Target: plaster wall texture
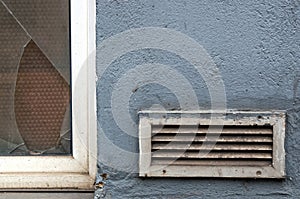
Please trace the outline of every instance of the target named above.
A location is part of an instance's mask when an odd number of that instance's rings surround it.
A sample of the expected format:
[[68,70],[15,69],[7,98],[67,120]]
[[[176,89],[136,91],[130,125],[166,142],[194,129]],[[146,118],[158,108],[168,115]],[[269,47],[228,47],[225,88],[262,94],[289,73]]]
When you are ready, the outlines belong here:
[[[248,1],[226,0],[205,0],[201,1],[191,0],[97,0],[97,19],[96,32],[97,46],[110,37],[130,29],[147,27],[168,28],[182,33],[194,39],[205,49],[216,65],[224,84],[228,109],[253,110],[287,110],[287,127],[285,144],[286,152],[286,170],[287,176],[285,180],[255,179],[166,178],[139,178],[135,172],[130,172],[105,164],[100,160],[110,158],[121,165],[130,168],[138,165],[138,160],[135,156],[130,159],[117,152],[113,157],[106,151],[106,144],[99,132],[99,175],[106,172],[109,176],[106,181],[105,190],[106,197],[117,198],[297,198],[300,194],[300,61],[300,0],[258,0]],[[206,83],[193,66],[186,60],[174,53],[159,49],[142,49],[129,52],[114,60],[104,72],[100,74],[100,66],[98,61],[96,70],[98,75],[97,88],[98,130],[102,129],[110,142],[121,150],[135,154],[139,152],[137,134],[137,128],[129,134],[123,131],[115,120],[112,111],[112,94],[119,80],[139,65],[159,63],[171,67],[185,77],[197,95],[199,107],[203,109],[211,109],[210,96]],[[132,93],[127,104],[130,117],[134,123],[138,122],[137,111],[151,108],[154,104],[167,110],[174,110],[181,109],[179,102],[172,90],[161,84],[152,83],[133,86],[125,83],[122,88],[128,88]],[[154,72],[154,68],[148,67],[146,72]],[[166,77],[166,81],[170,81],[165,73],[158,74]],[[183,85],[177,85],[178,89],[185,89]],[[119,115],[121,121],[123,116]]]

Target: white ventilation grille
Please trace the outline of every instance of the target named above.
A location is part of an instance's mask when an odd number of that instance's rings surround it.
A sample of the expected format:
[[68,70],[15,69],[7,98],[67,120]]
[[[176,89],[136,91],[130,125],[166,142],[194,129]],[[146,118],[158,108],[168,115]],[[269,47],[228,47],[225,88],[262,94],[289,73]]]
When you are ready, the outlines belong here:
[[219,114],[217,118],[210,120],[210,114],[204,112],[200,113],[174,112],[157,112],[145,111],[140,113],[140,176],[197,177],[243,177],[266,178],[280,178],[284,177],[284,160],[285,156],[284,149],[285,112],[229,112],[225,115]]

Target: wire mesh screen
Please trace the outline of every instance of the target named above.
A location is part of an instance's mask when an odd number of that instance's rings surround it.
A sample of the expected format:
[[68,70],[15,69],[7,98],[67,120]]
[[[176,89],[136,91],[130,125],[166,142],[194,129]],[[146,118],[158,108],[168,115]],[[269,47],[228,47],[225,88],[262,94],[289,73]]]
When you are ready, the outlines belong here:
[[2,0],[0,4],[0,53],[1,57],[0,62],[0,155],[32,155],[71,154],[71,137],[70,100],[70,60],[69,37],[69,0],[53,0],[49,1],[41,0]]

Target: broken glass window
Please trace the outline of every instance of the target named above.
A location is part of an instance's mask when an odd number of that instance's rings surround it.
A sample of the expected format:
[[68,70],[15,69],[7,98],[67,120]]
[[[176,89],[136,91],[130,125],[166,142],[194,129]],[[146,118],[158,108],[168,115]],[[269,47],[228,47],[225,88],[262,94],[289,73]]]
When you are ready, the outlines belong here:
[[70,68],[69,21],[69,0],[53,0],[49,1],[41,0],[0,0],[0,56],[1,54],[0,64],[0,155],[44,155],[71,154],[71,147],[70,90]]

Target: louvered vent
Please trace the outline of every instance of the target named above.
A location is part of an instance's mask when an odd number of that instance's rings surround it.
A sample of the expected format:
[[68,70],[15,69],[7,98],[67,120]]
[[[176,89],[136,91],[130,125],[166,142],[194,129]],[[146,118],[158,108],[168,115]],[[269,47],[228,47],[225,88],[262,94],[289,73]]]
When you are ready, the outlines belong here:
[[[282,178],[284,175],[284,134],[285,116],[283,112],[257,113],[241,112],[233,114],[227,113],[227,117],[222,117],[211,120],[207,118],[208,113],[197,114],[200,118],[194,117],[189,113],[189,117],[184,117],[185,113],[181,113],[182,118],[169,116],[169,118],[157,119],[157,112],[155,118],[151,118],[149,112],[142,112],[140,115],[140,176],[149,176],[206,177],[259,177]],[[169,111],[168,115],[175,115]],[[202,114],[205,118],[201,118]]]
[[239,165],[246,166],[261,166],[272,165],[272,136],[273,132],[272,127],[242,126],[224,126],[221,135],[211,133],[211,137],[215,136],[215,139],[209,140],[209,136],[205,136],[209,133],[209,126],[189,126],[167,125],[165,126],[153,126],[152,135],[152,165],[159,165],[169,164],[180,165],[228,165],[235,166]]

